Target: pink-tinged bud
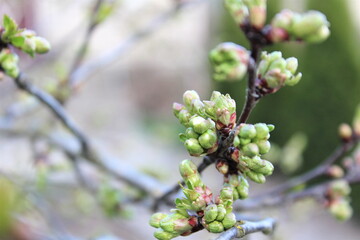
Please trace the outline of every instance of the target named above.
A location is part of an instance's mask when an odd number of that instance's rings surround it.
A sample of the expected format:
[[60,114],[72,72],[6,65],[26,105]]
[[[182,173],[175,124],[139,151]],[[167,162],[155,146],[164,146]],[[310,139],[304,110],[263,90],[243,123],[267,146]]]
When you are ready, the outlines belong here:
[[336,178],[340,178],[344,176],[344,170],[340,167],[336,165],[332,165],[332,167],[331,165],[327,171],[327,175],[329,175],[331,177]]
[[289,35],[288,33],[285,29],[277,27],[272,27],[269,32],[268,31],[267,37],[271,42],[276,43],[283,42],[289,40]]
[[177,119],[178,117],[179,119],[179,114],[181,110],[185,109],[185,106],[179,103],[175,102],[173,104],[173,112]]
[[187,90],[183,95],[183,101],[186,107],[190,109],[191,109],[191,105],[193,100],[198,99],[200,100],[200,98],[198,94],[195,90]]
[[339,134],[340,138],[344,141],[349,141],[351,139],[352,135],[352,131],[351,127],[347,124],[346,123],[342,123],[339,127]]
[[255,6],[250,8],[250,21],[251,25],[258,29],[259,29],[263,28],[266,20],[266,5],[264,6]]
[[224,175],[226,175],[227,174],[229,170],[229,166],[227,162],[224,160],[218,160],[216,164],[216,167],[219,172]]
[[150,225],[155,228],[159,228],[160,226],[160,221],[168,216],[167,215],[167,214],[160,213],[156,213],[152,215],[149,222]]

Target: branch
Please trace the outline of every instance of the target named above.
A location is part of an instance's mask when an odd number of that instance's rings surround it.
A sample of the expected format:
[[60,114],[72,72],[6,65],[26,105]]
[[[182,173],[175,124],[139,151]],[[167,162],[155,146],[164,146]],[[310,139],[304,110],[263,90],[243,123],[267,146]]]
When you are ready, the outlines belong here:
[[272,218],[268,218],[263,220],[254,222],[248,221],[241,221],[234,227],[226,231],[219,236],[216,240],[228,240],[236,238],[242,238],[247,235],[252,233],[259,232],[263,232],[264,234],[268,234],[272,233],[276,225],[276,221]]
[[189,5],[203,2],[206,0],[194,0],[189,2],[183,1],[179,1],[176,6],[169,10],[163,13],[156,17],[152,20],[146,25],[131,35],[114,48],[106,52],[102,55],[85,64],[80,67],[69,76],[69,81],[73,87],[77,86],[87,79],[94,73],[98,70],[105,67],[113,62],[125,53],[138,42],[144,39],[149,36],[161,27],[165,23],[178,13],[180,10]]
[[[70,68],[69,75],[69,79],[76,70],[80,66],[84,59],[92,36],[95,30],[99,23],[97,22],[96,21],[96,17],[101,6],[104,0],[96,0],[96,1],[89,19],[89,25],[85,34],[84,39],[78,50],[77,54],[73,63]],[[72,82],[69,82],[69,85],[73,85]]]
[[86,136],[82,132],[76,125],[74,121],[69,117],[59,102],[54,98],[50,95],[38,88],[31,84],[24,74],[22,72],[18,77],[14,79],[16,86],[20,89],[25,91],[33,96],[47,107],[62,123],[68,130],[74,134],[80,143],[83,153],[88,156],[89,146],[89,142]]

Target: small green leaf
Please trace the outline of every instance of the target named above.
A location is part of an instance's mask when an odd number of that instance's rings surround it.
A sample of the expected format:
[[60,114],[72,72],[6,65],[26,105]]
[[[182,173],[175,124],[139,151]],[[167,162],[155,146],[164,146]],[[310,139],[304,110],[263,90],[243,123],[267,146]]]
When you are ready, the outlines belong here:
[[16,47],[20,48],[22,45],[23,47],[23,45],[25,41],[25,37],[21,36],[13,36],[15,37],[11,37],[10,40],[11,44],[15,46]]
[[4,15],[3,20],[3,26],[5,30],[2,35],[2,40],[5,40],[3,41],[8,42],[11,37],[15,34],[16,34],[18,27],[15,21],[7,15]]

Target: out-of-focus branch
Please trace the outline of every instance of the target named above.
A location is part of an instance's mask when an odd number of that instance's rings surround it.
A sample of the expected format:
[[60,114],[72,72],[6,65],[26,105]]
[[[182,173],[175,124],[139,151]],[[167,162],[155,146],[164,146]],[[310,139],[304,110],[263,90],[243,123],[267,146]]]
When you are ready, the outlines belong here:
[[237,238],[242,238],[249,234],[257,232],[263,232],[264,234],[268,234],[272,233],[276,225],[276,221],[272,218],[268,218],[260,221],[241,221],[238,223],[232,228],[228,230],[223,233],[217,238],[215,239],[220,240],[229,240]]
[[178,13],[182,9],[187,6],[198,3],[205,2],[205,0],[194,0],[190,1],[178,1],[176,5],[172,8],[163,13],[151,20],[148,24],[141,28],[121,42],[120,44],[96,58],[81,66],[69,76],[69,81],[74,88],[79,85],[84,81],[91,75],[98,70],[103,68],[113,62],[125,53],[132,47],[137,43],[142,40],[149,36],[161,27],[165,23]]
[[[99,23],[99,22],[95,21],[98,14],[98,12],[104,0],[96,0],[95,4],[90,15],[89,24],[85,35],[83,41],[80,46],[74,60],[70,68],[69,75],[70,77],[76,69],[80,66],[83,61],[85,56],[92,36],[95,30]],[[68,83],[71,84],[71,83],[72,82]]]
[[33,96],[43,104],[61,121],[63,125],[73,133],[81,144],[82,151],[87,155],[89,154],[89,142],[86,136],[82,132],[76,125],[74,121],[69,117],[59,102],[54,98],[50,95],[38,88],[31,84],[24,74],[22,72],[14,81],[16,85],[19,89],[23,90]]

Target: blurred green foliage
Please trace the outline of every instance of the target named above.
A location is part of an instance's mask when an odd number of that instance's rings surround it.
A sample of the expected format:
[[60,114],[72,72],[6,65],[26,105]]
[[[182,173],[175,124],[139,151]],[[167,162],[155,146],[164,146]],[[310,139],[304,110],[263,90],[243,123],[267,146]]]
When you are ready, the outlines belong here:
[[[323,12],[331,23],[331,37],[323,43],[319,44],[286,43],[273,46],[264,50],[269,51],[279,50],[283,52],[284,57],[296,56],[299,60],[299,71],[303,73],[303,78],[297,86],[292,88],[284,88],[275,94],[266,97],[259,102],[251,117],[250,122],[265,122],[274,124],[277,128],[272,135],[271,140],[283,146],[294,132],[304,132],[308,138],[308,146],[304,153],[304,164],[300,171],[306,171],[317,165],[328,155],[332,152],[339,143],[337,132],[338,125],[343,122],[351,123],[355,108],[360,101],[359,91],[360,87],[360,60],[359,35],[349,11],[348,1],[333,0],[321,1],[306,0],[304,9],[314,9]],[[220,37],[219,41],[231,41],[249,47],[243,35],[228,14],[224,11],[221,22],[215,34]],[[246,80],[239,83],[218,84],[215,88],[223,92],[228,92],[241,105],[245,95]],[[268,0],[268,20],[283,8],[281,0]],[[353,199],[360,199],[360,191],[353,191]],[[355,212],[359,212],[360,204],[354,207]],[[217,43],[213,42],[212,47]],[[241,109],[236,109],[240,113]]]

